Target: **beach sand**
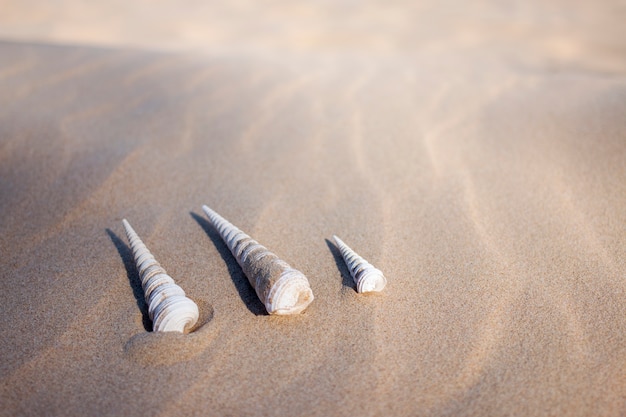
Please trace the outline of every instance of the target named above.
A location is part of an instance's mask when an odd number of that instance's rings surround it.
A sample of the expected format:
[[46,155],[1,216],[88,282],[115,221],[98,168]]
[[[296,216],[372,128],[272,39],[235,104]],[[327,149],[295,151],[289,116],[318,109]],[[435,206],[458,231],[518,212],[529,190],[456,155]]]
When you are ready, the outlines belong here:
[[[382,5],[320,2],[308,6],[286,2],[230,6],[140,2],[121,12],[115,2],[82,5],[66,0],[52,8],[39,1],[0,2],[0,260],[3,317],[0,327],[0,415],[152,416],[506,416],[618,416],[626,414],[626,35],[624,8],[618,2],[480,3],[471,6],[454,2]],[[205,203],[308,277],[316,299],[302,315],[269,317],[236,262],[202,212]],[[199,326],[189,335],[153,333],[121,220],[126,217],[157,259],[200,308]],[[381,294],[359,295],[332,239],[334,233],[387,275],[388,285]]]

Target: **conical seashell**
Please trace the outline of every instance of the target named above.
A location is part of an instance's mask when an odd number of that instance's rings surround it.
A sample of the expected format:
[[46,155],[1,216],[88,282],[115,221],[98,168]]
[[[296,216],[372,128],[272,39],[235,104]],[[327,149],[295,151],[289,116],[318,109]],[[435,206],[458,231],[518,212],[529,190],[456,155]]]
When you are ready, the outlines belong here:
[[172,331],[185,333],[197,322],[199,315],[198,307],[192,300],[186,297],[184,292],[165,271],[155,259],[130,225],[125,218],[123,223],[135,260],[148,306],[148,314],[153,323],[153,332],[167,332]]
[[269,314],[285,315],[301,313],[313,301],[314,297],[307,278],[299,271],[291,267],[271,252],[216,213],[207,206],[202,206],[203,210],[223,239],[250,282]]
[[334,235],[333,237],[341,253],[343,258],[347,265],[353,279],[356,284],[358,293],[377,291],[382,291],[386,285],[387,281],[382,272],[373,266],[361,257],[349,247],[340,239]]

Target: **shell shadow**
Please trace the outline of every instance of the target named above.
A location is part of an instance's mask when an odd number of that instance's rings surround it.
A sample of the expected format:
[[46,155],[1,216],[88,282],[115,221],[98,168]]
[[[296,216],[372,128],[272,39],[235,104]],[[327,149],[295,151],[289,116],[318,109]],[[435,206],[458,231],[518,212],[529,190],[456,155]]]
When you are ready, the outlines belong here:
[[343,286],[351,289],[356,292],[356,286],[348,268],[344,260],[338,247],[332,242],[328,239],[324,239],[335,261],[337,267],[342,277],[342,282]]
[[145,299],[140,277],[136,268],[132,251],[128,245],[123,241],[113,232],[107,228],[106,231],[117,250],[124,264],[126,271],[128,280],[133,292],[138,307],[142,314],[142,323],[146,331],[151,332],[153,326],[148,314],[148,306]]
[[215,228],[211,225],[209,221],[194,212],[190,212],[191,217],[199,224],[214,244],[218,252],[227,266],[228,271],[240,297],[250,312],[258,316],[264,315],[268,315],[265,307],[258,297],[254,289],[249,282],[243,271]]

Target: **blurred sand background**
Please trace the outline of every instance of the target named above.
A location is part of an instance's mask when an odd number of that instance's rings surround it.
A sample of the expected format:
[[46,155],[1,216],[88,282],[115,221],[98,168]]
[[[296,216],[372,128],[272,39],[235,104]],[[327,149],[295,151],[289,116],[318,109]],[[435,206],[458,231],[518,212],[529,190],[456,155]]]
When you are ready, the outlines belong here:
[[[0,1],[0,265],[2,321],[0,325],[0,415],[152,416],[445,416],[449,415],[622,416],[626,414],[626,8],[624,1],[480,2],[442,1],[190,2],[97,1]],[[316,299],[301,316],[268,317],[244,275],[199,208],[207,204],[309,277]],[[190,335],[153,334],[120,219],[127,218],[162,265],[201,307],[201,325]],[[389,284],[382,294],[358,295],[331,239],[334,233],[385,273]]]

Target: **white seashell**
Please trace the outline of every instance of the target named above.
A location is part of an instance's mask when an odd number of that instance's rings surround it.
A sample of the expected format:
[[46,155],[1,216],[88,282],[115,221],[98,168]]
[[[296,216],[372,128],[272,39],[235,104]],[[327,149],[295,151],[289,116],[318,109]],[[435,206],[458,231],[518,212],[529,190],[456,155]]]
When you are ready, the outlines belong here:
[[185,333],[197,322],[199,315],[198,307],[192,300],[185,296],[183,289],[177,285],[155,259],[125,218],[123,223],[135,260],[148,306],[148,314],[153,323],[153,332],[178,332]]
[[299,271],[291,267],[285,262],[281,260],[274,254],[237,228],[205,205],[203,210],[223,239],[250,282],[269,314],[284,315],[297,314],[303,311],[313,301],[314,297],[307,278]]
[[347,265],[353,279],[356,284],[358,293],[378,291],[382,291],[386,285],[387,281],[382,272],[373,266],[361,257],[349,247],[340,239],[334,235],[333,237],[341,253],[343,258]]

